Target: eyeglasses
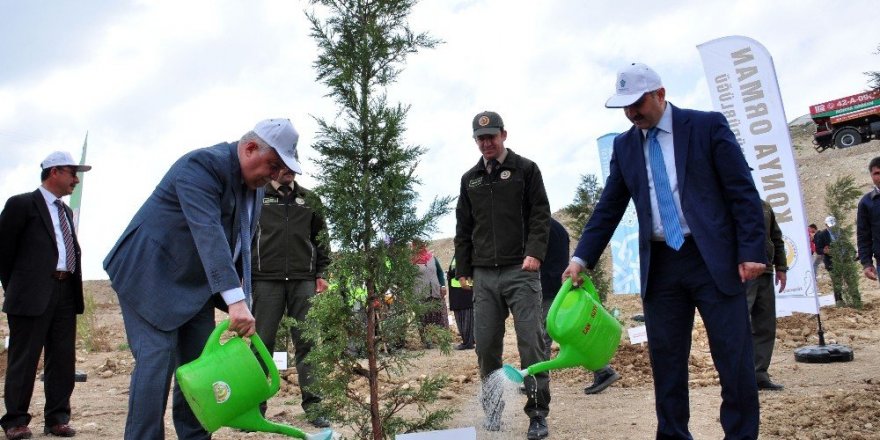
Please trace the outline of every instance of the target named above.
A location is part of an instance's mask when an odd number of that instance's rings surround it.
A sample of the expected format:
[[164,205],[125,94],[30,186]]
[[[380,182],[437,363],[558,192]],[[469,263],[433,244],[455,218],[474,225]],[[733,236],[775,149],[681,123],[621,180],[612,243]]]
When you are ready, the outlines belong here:
[[64,167],[59,167],[55,168],[60,171],[59,172],[63,171],[70,174],[73,177],[77,177],[77,172],[76,168]]

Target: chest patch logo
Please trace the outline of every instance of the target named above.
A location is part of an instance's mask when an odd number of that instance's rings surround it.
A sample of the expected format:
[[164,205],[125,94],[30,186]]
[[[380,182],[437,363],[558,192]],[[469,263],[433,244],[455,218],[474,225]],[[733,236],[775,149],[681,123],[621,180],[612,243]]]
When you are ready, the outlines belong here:
[[470,180],[468,185],[469,187],[473,187],[480,186],[482,182],[482,178],[475,178],[477,179],[472,179]]
[[297,197],[296,199],[295,197],[295,202],[299,205],[303,205],[305,204],[305,200],[303,198],[299,197]]
[[512,173],[508,170],[505,170],[500,173],[500,178],[503,180],[510,178],[511,174]]

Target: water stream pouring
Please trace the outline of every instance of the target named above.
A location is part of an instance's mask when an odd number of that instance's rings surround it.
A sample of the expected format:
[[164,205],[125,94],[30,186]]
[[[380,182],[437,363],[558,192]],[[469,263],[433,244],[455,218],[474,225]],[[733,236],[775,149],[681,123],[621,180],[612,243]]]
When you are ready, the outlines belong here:
[[250,336],[250,346],[240,337],[236,336],[221,345],[220,338],[230,325],[227,319],[216,327],[210,336],[200,357],[178,368],[176,372],[177,381],[194,414],[204,428],[212,433],[224,426],[243,430],[276,433],[307,440],[330,440],[334,432],[329,429],[313,434],[307,434],[295,427],[268,421],[260,414],[259,405],[278,392],[280,385],[279,373],[272,357],[257,334]]
[[502,367],[507,378],[521,384],[526,376],[550,370],[580,366],[594,372],[607,365],[616,351],[620,341],[622,330],[620,323],[603,308],[591,279],[582,273],[583,284],[573,289],[571,277],[565,281],[553,302],[547,316],[546,329],[551,338],[559,344],[560,348],[557,358],[534,364],[520,371],[507,363]]

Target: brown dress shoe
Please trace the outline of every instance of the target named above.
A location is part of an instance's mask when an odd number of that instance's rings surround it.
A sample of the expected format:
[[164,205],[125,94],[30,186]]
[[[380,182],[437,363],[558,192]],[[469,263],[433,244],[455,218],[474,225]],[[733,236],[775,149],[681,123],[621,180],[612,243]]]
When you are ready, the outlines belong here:
[[32,437],[32,433],[30,429],[26,426],[23,425],[10,428],[5,430],[5,434],[8,440],[28,439]]
[[75,437],[76,433],[75,429],[68,424],[56,424],[58,425],[48,426],[44,428],[44,434],[57,436],[60,437]]

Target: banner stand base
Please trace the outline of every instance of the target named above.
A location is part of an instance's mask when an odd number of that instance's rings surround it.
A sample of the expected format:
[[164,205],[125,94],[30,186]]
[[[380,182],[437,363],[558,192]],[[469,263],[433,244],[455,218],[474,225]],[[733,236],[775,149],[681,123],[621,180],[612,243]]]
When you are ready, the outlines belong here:
[[795,350],[795,358],[796,362],[815,363],[848,362],[854,360],[854,355],[853,350],[848,346],[837,344],[822,344],[820,345],[812,345],[799,348]]

